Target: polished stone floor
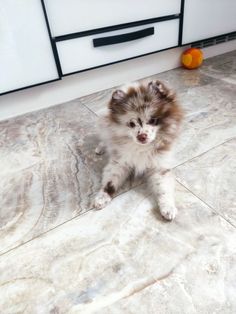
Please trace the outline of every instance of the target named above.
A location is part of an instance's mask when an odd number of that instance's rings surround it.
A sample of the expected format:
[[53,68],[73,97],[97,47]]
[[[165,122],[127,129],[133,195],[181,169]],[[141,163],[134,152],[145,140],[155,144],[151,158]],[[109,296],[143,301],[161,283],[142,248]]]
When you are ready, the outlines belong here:
[[215,313],[230,314],[236,313],[236,51],[207,60],[200,69],[192,71],[177,69],[159,74],[149,78],[162,80],[177,91],[186,113],[182,134],[176,145],[176,159],[173,165],[176,178],[176,200],[179,210],[176,220],[170,223],[164,221],[155,210],[150,191],[143,180],[134,182],[130,179],[108,207],[101,211],[94,211],[91,204],[94,195],[98,189],[102,170],[107,161],[105,156],[95,156],[94,151],[97,141],[94,125],[99,115],[104,112],[112,90],[107,90],[47,109],[0,122],[0,314],[26,313],[59,314],[65,313],[128,314],[168,314]]

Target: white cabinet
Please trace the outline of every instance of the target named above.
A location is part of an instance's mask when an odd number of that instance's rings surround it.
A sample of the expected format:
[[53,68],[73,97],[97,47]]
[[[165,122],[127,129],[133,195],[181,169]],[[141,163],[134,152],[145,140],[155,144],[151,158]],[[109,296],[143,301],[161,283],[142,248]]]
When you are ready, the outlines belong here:
[[89,30],[121,24],[165,16],[172,15],[180,13],[180,8],[181,0],[104,0],[44,0],[53,36],[59,36]]
[[[179,33],[182,33],[182,45],[236,31],[236,0],[127,0],[0,0],[0,94],[19,89],[40,84],[58,79],[65,75],[133,58],[177,46],[181,43]],[[183,29],[179,29],[182,25],[182,15],[183,17]],[[47,22],[47,17],[50,27],[50,31]]]
[[46,24],[41,2],[40,0],[0,0],[0,94],[10,91],[33,85],[57,79],[58,75],[57,69]]
[[67,74],[115,62],[153,52],[168,48],[173,47],[178,45],[179,23],[179,18],[171,20],[142,25],[137,27],[131,27],[123,29],[89,36],[85,36],[73,39],[61,41],[57,43],[57,47],[63,74]]
[[182,44],[194,42],[200,40],[209,38],[236,31],[236,0],[185,0],[184,11],[183,33]]
[[[179,19],[181,8],[181,0],[148,0],[142,1],[124,0],[44,0],[52,35],[56,43],[59,58],[63,75],[66,75],[113,63],[177,46],[179,37]],[[98,41],[103,42],[103,45],[95,45]]]

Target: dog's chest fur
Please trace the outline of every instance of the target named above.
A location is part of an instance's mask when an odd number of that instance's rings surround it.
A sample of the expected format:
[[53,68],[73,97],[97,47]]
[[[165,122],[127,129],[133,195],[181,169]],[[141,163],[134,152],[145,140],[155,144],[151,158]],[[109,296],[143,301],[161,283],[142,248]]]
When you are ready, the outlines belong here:
[[136,175],[140,175],[150,170],[155,169],[165,169],[169,167],[170,153],[163,153],[163,154],[155,152],[154,147],[143,147],[134,143],[130,142],[119,146],[117,149],[113,146],[113,151],[117,152],[114,155],[111,150],[111,159],[115,160],[119,163],[125,166],[134,170]]

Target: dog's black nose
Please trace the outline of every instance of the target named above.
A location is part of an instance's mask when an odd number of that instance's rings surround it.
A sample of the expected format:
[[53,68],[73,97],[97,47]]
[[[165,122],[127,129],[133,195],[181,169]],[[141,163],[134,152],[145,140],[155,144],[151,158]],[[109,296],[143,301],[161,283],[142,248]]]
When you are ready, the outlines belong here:
[[147,134],[143,133],[141,135],[140,133],[137,137],[138,140],[143,143],[144,142],[147,140]]

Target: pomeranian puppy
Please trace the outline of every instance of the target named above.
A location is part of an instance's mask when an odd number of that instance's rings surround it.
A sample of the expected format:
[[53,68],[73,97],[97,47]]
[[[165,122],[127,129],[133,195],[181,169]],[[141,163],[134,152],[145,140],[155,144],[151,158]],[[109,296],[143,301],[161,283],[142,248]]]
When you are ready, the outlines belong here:
[[96,154],[102,154],[106,149],[109,154],[109,162],[104,169],[101,189],[95,198],[94,205],[95,209],[101,209],[107,205],[111,200],[113,195],[129,175],[132,172],[138,175],[152,172],[148,179],[161,214],[166,220],[173,220],[177,213],[174,197],[174,181],[170,169],[170,165],[172,149],[172,145],[178,134],[182,118],[182,111],[176,99],[175,93],[170,90],[160,81],[152,81],[145,84],[138,84],[121,88],[113,93],[108,106],[109,111],[108,115],[100,119],[99,126],[99,133],[102,141],[96,149]]

